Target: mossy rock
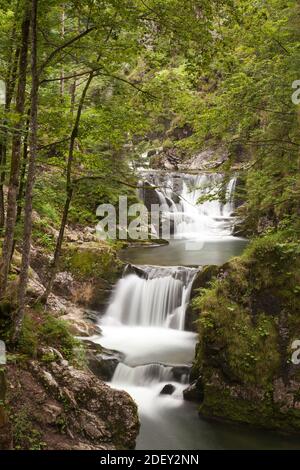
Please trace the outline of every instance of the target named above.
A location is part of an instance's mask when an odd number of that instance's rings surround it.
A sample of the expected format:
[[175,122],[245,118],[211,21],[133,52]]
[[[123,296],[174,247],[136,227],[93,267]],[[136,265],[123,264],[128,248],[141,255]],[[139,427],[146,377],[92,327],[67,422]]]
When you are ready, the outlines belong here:
[[92,280],[101,278],[111,283],[115,282],[121,275],[124,265],[118,258],[115,250],[105,244],[95,242],[91,242],[80,245],[74,244],[70,244],[64,247],[61,261],[60,270],[70,272],[76,280]]
[[[207,288],[210,284],[214,277],[218,275],[219,267],[215,265],[206,265],[208,266],[203,266],[196,276],[193,282],[191,290],[191,301],[199,294],[199,290]],[[197,331],[197,326],[196,322],[198,318],[197,312],[192,308],[192,304],[190,303],[187,309],[186,313],[185,330],[190,331]]]
[[[283,238],[278,234],[258,239],[251,243],[242,256],[234,259],[222,266],[205,288],[199,288],[193,303],[198,319],[199,340],[192,372],[193,381],[201,376],[204,384],[204,399],[200,411],[203,415],[218,417],[273,428],[287,430],[300,430],[300,401],[296,391],[300,389],[300,370],[291,361],[293,340],[298,339],[300,324],[300,252],[298,244]],[[251,389],[259,390],[262,398],[258,399],[248,394]],[[220,380],[217,387],[212,379],[216,374]],[[233,392],[238,387],[239,393]]]

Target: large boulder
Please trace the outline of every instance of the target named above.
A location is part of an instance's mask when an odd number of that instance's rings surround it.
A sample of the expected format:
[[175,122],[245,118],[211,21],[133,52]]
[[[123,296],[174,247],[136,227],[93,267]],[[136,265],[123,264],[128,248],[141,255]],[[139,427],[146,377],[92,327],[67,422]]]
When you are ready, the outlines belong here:
[[125,265],[119,260],[115,251],[103,242],[87,242],[83,244],[69,243],[63,249],[60,265],[60,271],[54,284],[54,292],[81,306],[94,310],[101,311],[105,310],[111,291],[113,285],[122,274]]
[[184,399],[187,401],[190,401],[194,402],[199,403],[203,402],[204,394],[203,384],[200,376],[199,378],[188,386],[183,392]]
[[[298,243],[287,241],[279,235],[271,235],[253,241],[240,258],[235,258],[220,268],[216,281],[206,289],[199,292],[193,301],[198,317],[199,342],[196,351],[196,357],[191,373],[191,381],[201,381],[201,392],[203,396],[199,410],[202,416],[221,418],[284,431],[300,432],[300,402],[299,398],[300,378],[300,369],[298,365],[293,364],[293,344],[299,337],[300,299],[298,286],[300,281],[300,260]],[[185,392],[185,398],[193,397],[196,390],[193,383],[189,390]]]
[[[31,448],[55,450],[69,450],[80,449],[93,450],[134,449],[136,439],[139,429],[139,422],[136,404],[126,392],[115,390],[111,388],[88,371],[74,368],[65,361],[58,361],[45,364],[34,361],[29,361],[24,369],[19,365],[9,365],[9,390],[8,397],[12,415],[13,429],[15,436],[15,445],[25,450]],[[20,433],[21,422],[25,431]]]

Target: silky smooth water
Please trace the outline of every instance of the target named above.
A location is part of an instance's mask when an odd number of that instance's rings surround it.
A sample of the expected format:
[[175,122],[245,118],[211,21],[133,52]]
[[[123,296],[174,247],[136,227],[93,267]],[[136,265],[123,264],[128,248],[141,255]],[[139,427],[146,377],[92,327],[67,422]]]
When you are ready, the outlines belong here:
[[210,264],[221,265],[231,258],[240,254],[247,245],[247,240],[234,237],[227,237],[219,240],[208,240],[204,241],[198,240],[171,240],[168,245],[140,248],[142,247],[134,247],[125,249],[119,252],[120,258],[124,261],[135,264],[154,264],[158,263],[162,266],[176,266],[180,265],[193,266],[201,266]]
[[[123,278],[117,283],[108,308],[100,323],[102,335],[91,339],[105,347],[122,352],[125,360],[117,366],[110,386],[127,391],[138,404],[141,428],[137,443],[137,449],[199,450],[204,449],[248,449],[299,448],[299,441],[246,427],[210,422],[198,417],[196,405],[183,401],[183,391],[188,385],[188,372],[194,359],[197,337],[195,333],[184,331],[185,318],[193,281],[200,266],[207,264],[222,264],[232,257],[241,253],[247,241],[232,236],[235,178],[231,179],[226,186],[226,203],[215,200],[196,205],[199,198],[209,192],[211,187],[222,184],[222,177],[218,175],[201,175],[197,176],[181,175],[168,176],[157,173],[147,176],[147,181],[161,188],[157,189],[159,200],[167,204],[163,216],[175,221],[174,236],[169,245],[155,248],[131,248],[121,253],[122,257],[137,266],[138,270],[125,270]],[[175,390],[172,395],[160,395],[165,384],[172,384]],[[180,199],[179,207],[174,203]]]

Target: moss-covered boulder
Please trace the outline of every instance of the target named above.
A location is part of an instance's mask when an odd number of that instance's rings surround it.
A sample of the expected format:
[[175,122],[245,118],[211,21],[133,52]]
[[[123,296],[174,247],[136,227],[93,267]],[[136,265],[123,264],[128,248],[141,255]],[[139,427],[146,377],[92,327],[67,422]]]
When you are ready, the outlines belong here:
[[125,265],[118,258],[115,250],[106,243],[102,242],[91,242],[82,244],[71,243],[64,246],[61,258],[60,269],[54,288],[55,293],[68,298],[78,304],[93,309],[98,310],[103,308],[111,291],[112,286],[121,276]]
[[[191,290],[191,300],[195,298],[199,293],[200,289],[204,289],[208,287],[214,278],[218,275],[219,267],[215,265],[208,265],[202,267],[197,274],[193,282]],[[188,307],[186,312],[185,323],[185,330],[190,331],[197,331],[197,326],[198,314],[197,310],[192,308],[191,302]]]
[[91,243],[77,244],[69,244],[64,247],[63,252],[61,266],[62,270],[70,271],[78,280],[88,280],[100,278],[112,283],[116,281],[123,269],[123,264],[118,258],[115,250],[107,244],[99,242],[89,242]]
[[234,259],[222,267],[215,279],[207,289],[201,289],[194,301],[194,308],[198,316],[199,342],[191,376],[193,381],[201,379],[203,398],[199,410],[202,415],[249,423],[269,428],[293,431],[300,431],[300,367],[292,363],[292,343],[300,336],[300,251],[297,243],[287,241],[278,235],[256,239],[247,249],[242,257]]

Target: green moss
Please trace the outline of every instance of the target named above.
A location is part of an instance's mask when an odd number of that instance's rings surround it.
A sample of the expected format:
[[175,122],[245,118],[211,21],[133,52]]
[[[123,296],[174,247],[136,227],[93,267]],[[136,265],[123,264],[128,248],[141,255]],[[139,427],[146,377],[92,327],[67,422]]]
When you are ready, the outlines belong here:
[[[300,297],[297,287],[300,283],[300,251],[298,245],[291,241],[282,241],[282,234],[271,235],[253,241],[242,257],[234,259],[220,268],[217,276],[206,289],[200,290],[193,303],[194,308],[198,315],[199,342],[192,372],[192,378],[203,377],[206,392],[200,413],[269,427],[300,428],[300,415],[297,409],[286,407],[285,411],[279,410],[272,402],[273,379],[289,375],[294,380],[300,381],[300,370],[290,370],[291,347],[293,340],[298,338],[300,329]],[[247,399],[249,387],[257,387],[265,398],[261,400]],[[245,393],[246,398],[242,399],[231,395],[228,388],[236,383]],[[223,387],[214,388],[211,383],[212,371],[216,371],[223,382]]]
[[33,426],[29,416],[26,410],[23,409],[11,416],[11,420],[13,428],[14,450],[42,450],[46,447],[46,443],[42,441],[42,435],[40,431]]
[[71,333],[67,322],[50,314],[46,315],[42,324],[40,325],[39,336],[42,342],[59,350],[66,359],[70,360],[77,359],[77,350],[80,350],[81,344]]
[[261,400],[248,400],[237,397],[233,397],[228,389],[222,390],[211,385],[207,385],[205,388],[205,399],[199,409],[201,415],[220,418],[241,423],[245,423],[268,428],[276,428],[276,421],[274,418],[274,410],[273,410],[271,397],[267,395]]
[[36,357],[38,345],[39,345],[39,332],[36,323],[30,315],[25,315],[19,340],[18,347],[18,351],[30,357]]
[[[83,366],[85,355],[82,343],[71,334],[68,323],[60,318],[56,318],[51,314],[44,313],[41,317],[31,314],[28,311],[24,318],[20,337],[17,350],[18,358],[27,357],[36,358],[39,346],[49,346],[54,348],[60,352],[64,358],[79,366]],[[51,362],[58,359],[54,353],[42,355],[41,360],[44,362]]]
[[118,277],[123,267],[123,265],[117,257],[115,250],[106,244],[104,244],[100,243],[86,243],[83,247],[79,245],[73,246],[71,244],[64,248],[61,264],[61,269],[71,272],[78,280],[89,280],[102,278],[110,282],[114,282]]

